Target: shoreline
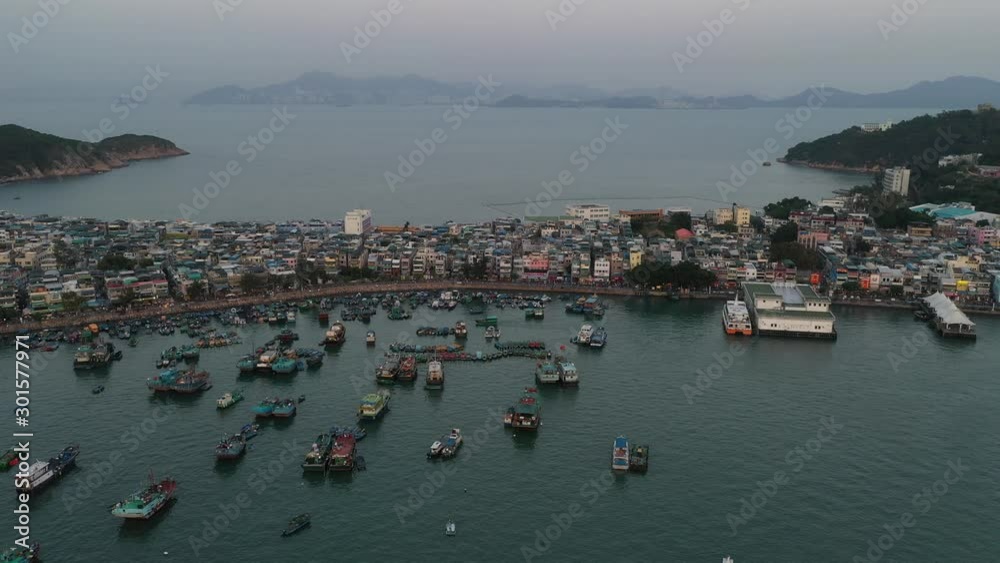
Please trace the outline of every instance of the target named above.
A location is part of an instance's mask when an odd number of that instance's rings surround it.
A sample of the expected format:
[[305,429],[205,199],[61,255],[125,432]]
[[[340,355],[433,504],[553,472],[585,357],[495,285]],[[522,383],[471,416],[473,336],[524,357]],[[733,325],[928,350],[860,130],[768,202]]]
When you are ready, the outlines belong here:
[[[434,281],[430,282],[411,282],[348,284],[262,295],[194,302],[165,301],[161,306],[147,306],[139,309],[122,311],[94,311],[76,315],[42,320],[2,324],[0,328],[0,336],[100,323],[142,319],[196,312],[218,311],[232,308],[301,300],[362,294],[400,293],[425,291],[430,292],[453,290],[469,291],[599,295],[619,297],[647,297],[668,298],[672,292],[658,291],[641,292],[630,288],[575,286],[554,286],[505,282],[459,281]],[[913,306],[905,302],[877,302],[869,300],[840,300],[832,300],[832,306],[881,309],[912,310]],[[691,292],[677,294],[681,300],[711,300],[720,301],[732,299],[732,292]],[[961,309],[969,315],[1000,316],[1000,310],[979,310]]]
[[818,163],[806,161],[794,160],[779,158],[776,162],[792,166],[806,167],[808,168],[833,172],[837,172],[857,174],[876,174],[881,172],[881,168],[851,167],[839,165]]

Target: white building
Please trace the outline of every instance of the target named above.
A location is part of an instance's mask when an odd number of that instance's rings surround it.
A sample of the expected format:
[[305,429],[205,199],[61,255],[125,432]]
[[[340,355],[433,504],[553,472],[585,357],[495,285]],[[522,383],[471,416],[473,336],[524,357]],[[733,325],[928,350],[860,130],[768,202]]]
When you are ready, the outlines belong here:
[[883,190],[899,194],[903,196],[907,196],[909,191],[911,171],[907,168],[897,167],[884,170]]
[[610,209],[608,205],[586,204],[580,204],[576,205],[567,205],[566,212],[569,216],[586,220],[599,221],[610,221]]
[[951,155],[945,156],[939,159],[938,166],[942,168],[944,167],[965,164],[976,166],[983,155],[980,153],[969,153],[971,154],[959,155]]
[[893,121],[889,121],[882,123],[877,123],[873,122],[865,123],[862,126],[863,131],[867,133],[888,131],[893,125]]
[[831,303],[829,299],[818,296],[809,285],[797,285],[793,282],[757,283],[745,282],[742,287],[745,299],[750,311],[756,333],[765,336],[786,336],[836,339],[835,317],[830,310]]
[[608,280],[610,276],[610,262],[607,258],[599,257],[594,260],[594,265],[593,276],[598,279],[604,280]]
[[345,234],[350,235],[362,235],[368,233],[373,229],[372,218],[372,214],[371,210],[356,209],[345,214],[344,229]]

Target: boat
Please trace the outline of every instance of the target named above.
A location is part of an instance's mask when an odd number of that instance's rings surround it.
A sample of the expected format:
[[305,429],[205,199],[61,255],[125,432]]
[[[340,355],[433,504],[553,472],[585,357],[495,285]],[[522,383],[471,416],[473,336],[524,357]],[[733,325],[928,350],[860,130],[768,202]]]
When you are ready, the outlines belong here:
[[40,544],[36,542],[27,547],[12,547],[0,553],[0,562],[5,563],[40,563],[40,556],[41,548]]
[[298,363],[295,359],[283,357],[276,360],[270,364],[270,368],[273,373],[283,375],[292,374],[298,371]]
[[723,310],[723,325],[726,333],[730,335],[736,335],[753,336],[753,331],[750,316],[746,303],[740,300],[737,295],[737,298],[727,302]]
[[493,326],[497,326],[498,322],[498,318],[495,316],[489,316],[483,319],[477,319],[475,322],[477,326],[484,327]]
[[69,470],[75,466],[75,462],[80,450],[78,445],[72,444],[65,448],[58,454],[47,461],[35,461],[29,468],[26,476],[22,475],[15,478],[15,487],[18,492],[27,493],[36,492],[53,483],[61,477]]
[[297,516],[291,519],[280,536],[285,537],[290,536],[297,533],[311,524],[310,514],[306,513]]
[[463,321],[458,321],[454,327],[454,334],[457,339],[462,339],[467,338],[468,334],[468,329],[466,323]]
[[257,436],[260,428],[259,424],[253,423],[248,423],[242,427],[239,433],[245,440],[249,440]]
[[579,377],[577,369],[574,363],[565,358],[559,357],[556,362],[558,373],[559,383],[564,386],[577,386],[579,383]]
[[556,364],[549,360],[538,361],[536,365],[535,378],[537,383],[542,384],[556,384],[560,383],[560,377],[559,370]]
[[324,324],[329,321],[329,314],[327,311],[323,311],[318,314],[318,319],[320,323],[324,323]]
[[130,347],[136,347],[138,343],[138,337],[137,335],[133,335],[129,338],[128,345]]
[[539,308],[530,307],[525,310],[525,319],[527,320],[544,319],[544,308],[538,307]]
[[539,401],[537,388],[531,387],[526,387],[523,394],[515,405],[509,408],[504,418],[504,425],[515,429],[528,430],[537,430],[541,423],[540,417],[541,407]]
[[244,396],[242,390],[238,389],[225,394],[217,400],[217,409],[226,409],[243,400]]
[[17,452],[13,448],[9,449],[0,456],[0,471],[6,471],[17,465],[19,460]]
[[376,370],[376,383],[383,385],[390,385],[394,384],[400,370],[400,362],[399,357],[392,355],[386,357]]
[[485,339],[490,340],[499,338],[498,329],[494,326],[487,326],[485,333]]
[[198,360],[200,356],[200,350],[195,346],[190,344],[183,346],[180,350],[180,354],[183,359],[187,361],[191,361]]
[[770,161],[766,161],[762,163],[762,166],[766,167],[770,167],[772,166],[772,162]]
[[379,390],[378,392],[365,395],[362,399],[358,414],[359,418],[363,420],[376,420],[383,416],[389,409],[389,403],[391,396],[387,390]]
[[914,311],[914,319],[918,321],[930,321],[930,315],[926,312],[919,309]]
[[189,394],[205,390],[211,387],[209,373],[205,371],[198,371],[193,367],[184,371],[174,368],[169,369],[152,378],[147,378],[147,387],[156,392],[173,392]]
[[254,355],[248,355],[241,358],[237,363],[237,367],[240,373],[250,373],[256,370],[257,363]]
[[366,344],[369,346],[375,346],[376,342],[376,332],[369,330],[366,334]]
[[593,326],[589,324],[583,324],[576,337],[575,336],[572,340],[573,343],[583,345],[589,345],[591,338],[593,334],[594,330]]
[[463,442],[463,438],[459,429],[451,429],[451,431],[446,435],[442,437],[442,447],[439,454],[443,459],[451,458],[456,456]]
[[640,445],[631,447],[629,461],[629,470],[635,472],[646,472],[648,468],[649,445]]
[[326,346],[337,346],[343,344],[346,338],[346,328],[344,324],[338,321],[333,323],[327,331],[326,331],[323,343]]
[[166,368],[182,358],[181,354],[177,347],[175,346],[162,351],[160,356],[156,363],[156,367]]
[[607,333],[603,326],[595,330],[591,336],[589,344],[591,348],[603,348],[607,342]]
[[157,481],[151,472],[148,486],[130,495],[111,507],[111,514],[117,518],[148,520],[167,507],[174,496],[178,483],[170,477]]
[[425,389],[432,390],[442,390],[444,386],[444,376],[442,362],[435,359],[428,362],[427,369],[427,374],[425,380]]
[[321,472],[326,470],[329,454],[334,442],[334,437],[328,433],[322,433],[317,438],[306,455],[302,464],[303,471],[308,472]]
[[215,455],[217,460],[232,460],[237,459],[245,453],[246,447],[246,440],[242,434],[235,435],[227,435],[215,446]]
[[615,439],[613,446],[612,469],[618,471],[627,471],[629,468],[629,444],[627,440],[624,436],[620,436]]
[[417,374],[416,357],[413,355],[406,355],[402,358],[397,376],[397,380],[401,382],[407,382],[407,383],[415,381]]
[[448,536],[455,536],[457,532],[456,531],[456,525],[454,521],[450,520],[446,523],[445,534]]
[[266,398],[253,407],[253,410],[257,418],[266,418],[272,416],[277,399]]
[[297,411],[296,401],[289,399],[283,399],[276,402],[273,407],[271,415],[277,418],[287,418],[295,416]]
[[106,388],[102,385],[97,385],[92,389],[92,393],[94,394],[98,394],[102,393],[105,389]]
[[355,470],[355,459],[356,439],[353,433],[346,431],[335,436],[333,445],[332,445],[327,464],[327,470],[334,472],[345,472]]
[[114,360],[121,359],[121,351],[116,351],[113,344],[109,342],[102,342],[98,341],[86,346],[79,347],[74,356],[73,366],[74,370],[87,370],[96,369],[108,366]]

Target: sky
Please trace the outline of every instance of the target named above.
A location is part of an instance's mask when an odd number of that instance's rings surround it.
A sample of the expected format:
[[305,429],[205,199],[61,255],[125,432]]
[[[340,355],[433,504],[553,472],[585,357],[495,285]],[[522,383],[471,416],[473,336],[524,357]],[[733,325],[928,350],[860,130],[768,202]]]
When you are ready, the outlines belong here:
[[[1000,3],[995,0],[560,0],[4,0],[0,13],[0,91],[43,97],[105,95],[138,83],[150,65],[170,74],[163,94],[183,97],[223,84],[256,86],[288,80],[313,69],[357,76],[416,74],[446,81],[469,81],[490,73],[506,84],[584,84],[612,91],[630,87],[668,86],[693,94],[785,96],[819,83],[857,92],[878,92],[961,74],[1000,79],[996,56],[1000,51]],[[343,51],[366,25],[378,32],[348,60]],[[374,23],[372,12],[384,12],[395,1],[399,6],[386,24]],[[25,32],[23,17],[45,24]],[[44,4],[59,6],[54,16],[41,15]],[[701,53],[687,47],[701,36]]]

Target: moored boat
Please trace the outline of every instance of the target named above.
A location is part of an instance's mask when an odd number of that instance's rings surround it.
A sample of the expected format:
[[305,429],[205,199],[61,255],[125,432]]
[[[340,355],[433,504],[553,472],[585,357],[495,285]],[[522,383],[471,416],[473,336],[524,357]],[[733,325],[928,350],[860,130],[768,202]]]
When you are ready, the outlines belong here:
[[726,333],[730,335],[736,335],[753,336],[753,329],[748,308],[745,302],[739,300],[738,295],[737,298],[731,301],[727,301],[723,311],[723,325]]
[[344,324],[338,321],[333,323],[327,331],[326,331],[323,343],[326,346],[337,346],[343,344],[346,338],[346,328]]
[[375,346],[376,342],[376,333],[370,330],[366,334],[366,346]]
[[638,445],[632,447],[630,451],[629,464],[629,469],[634,472],[646,472],[648,468],[649,446],[645,445]]
[[444,386],[444,375],[441,361],[435,359],[428,362],[427,369],[427,374],[425,380],[425,389],[432,390],[441,390]]
[[0,563],[40,563],[41,545],[36,542],[27,547],[16,546],[8,549],[0,553]]
[[537,431],[541,423],[541,406],[539,402],[538,392],[537,388],[527,386],[516,404],[509,408],[504,418],[504,425],[516,429]]
[[590,338],[589,346],[593,348],[602,348],[606,345],[607,341],[607,333],[604,327],[598,327],[593,333]]
[[325,471],[331,449],[333,445],[334,437],[329,433],[322,433],[317,438],[306,455],[302,464],[303,471],[308,472],[320,472]]
[[558,368],[556,364],[550,360],[543,360],[536,363],[535,378],[537,383],[547,385],[560,383],[560,377]]
[[629,468],[629,444],[627,439],[623,436],[618,436],[615,440],[613,446],[612,469],[618,471],[627,471]]
[[117,518],[148,520],[165,508],[174,497],[177,486],[177,482],[169,477],[158,481],[151,473],[149,485],[143,489],[133,493],[111,507],[111,514]]
[[74,356],[73,367],[76,370],[88,370],[102,368],[110,365],[112,361],[121,358],[121,352],[116,350],[112,343],[98,340],[88,345],[78,348]]
[[230,460],[237,459],[245,453],[246,447],[246,440],[242,434],[235,435],[227,435],[215,446],[215,455],[217,460]]
[[558,372],[559,383],[564,386],[577,386],[579,383],[579,375],[576,367],[574,363],[563,357],[560,357],[556,359]]
[[399,373],[400,369],[400,361],[398,356],[390,355],[385,358],[376,370],[376,383],[383,385],[390,385],[394,384]]
[[297,411],[296,401],[289,399],[283,399],[276,402],[273,407],[271,415],[277,418],[287,418],[295,416]]
[[4,452],[0,458],[0,471],[7,471],[12,467],[18,465],[18,456],[16,451],[12,448]]
[[345,472],[354,470],[356,463],[355,457],[356,439],[353,433],[349,432],[343,432],[335,436],[333,444],[331,448],[327,465],[327,470],[335,472]]
[[242,390],[237,389],[233,391],[226,393],[217,400],[217,409],[226,409],[243,400],[244,396]]
[[397,380],[401,382],[414,382],[417,376],[417,372],[416,357],[408,354],[403,357],[400,363],[399,370],[397,376]]
[[73,443],[65,448],[58,454],[47,461],[36,461],[30,465],[26,476],[15,477],[15,487],[17,491],[27,493],[36,492],[53,483],[61,477],[74,466],[80,451],[79,446]]
[[282,533],[282,537],[290,536],[309,526],[310,526],[311,520],[309,513],[303,513],[291,519]]
[[363,397],[359,408],[358,415],[361,420],[375,420],[382,417],[389,409],[389,404],[391,396],[388,391],[383,389],[375,393],[371,393]]
[[174,392],[187,394],[199,392],[211,387],[209,373],[205,371],[197,371],[195,367],[183,371],[176,368],[165,370],[158,375],[147,379],[147,387],[155,392]]
[[593,326],[589,324],[583,324],[581,328],[576,336],[572,340],[573,343],[583,345],[589,345],[591,338],[593,334],[594,330]]
[[266,398],[253,407],[253,411],[257,418],[266,418],[272,416],[277,400],[278,399]]
[[463,321],[458,321],[454,327],[454,334],[457,339],[467,338],[468,334],[468,329],[466,323]]

